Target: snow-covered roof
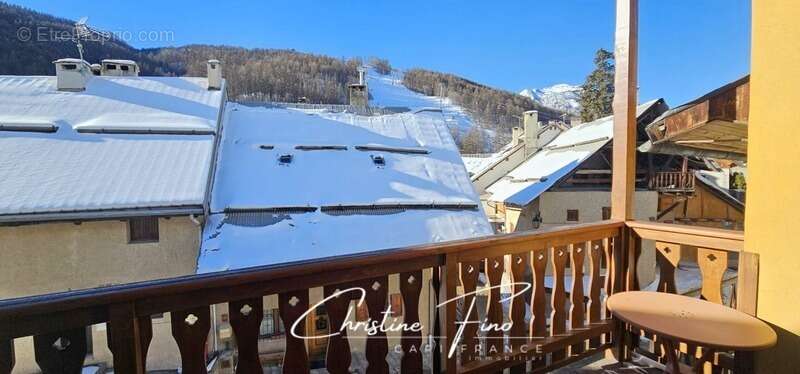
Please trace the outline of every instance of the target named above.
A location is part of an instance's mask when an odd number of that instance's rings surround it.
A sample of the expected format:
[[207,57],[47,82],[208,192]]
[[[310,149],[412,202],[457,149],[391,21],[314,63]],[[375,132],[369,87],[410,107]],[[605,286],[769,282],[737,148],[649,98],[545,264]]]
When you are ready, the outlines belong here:
[[512,143],[508,143],[498,151],[494,153],[478,155],[462,155],[462,159],[468,172],[472,175],[477,175],[484,172],[490,167],[509,155],[514,148]]
[[211,217],[204,230],[198,273],[323,258],[383,249],[491,234],[492,232],[451,136],[440,113],[409,113],[375,116],[245,106],[232,104],[227,110],[211,197]]
[[[505,176],[487,188],[487,192],[491,195],[490,200],[503,202],[520,206],[527,205],[565,176],[609,142],[613,137],[613,116],[608,116],[591,122],[585,123],[573,127],[560,134],[543,148]],[[637,117],[645,112],[660,100],[654,100],[637,106]]]
[[0,123],[8,126],[0,130],[0,221],[24,220],[37,214],[74,214],[78,212],[167,207],[202,206],[205,198],[214,145],[214,135],[224,99],[223,90],[207,90],[206,78],[148,77],[116,77],[94,76],[89,79],[84,92],[64,92],[56,90],[56,76],[0,76]]

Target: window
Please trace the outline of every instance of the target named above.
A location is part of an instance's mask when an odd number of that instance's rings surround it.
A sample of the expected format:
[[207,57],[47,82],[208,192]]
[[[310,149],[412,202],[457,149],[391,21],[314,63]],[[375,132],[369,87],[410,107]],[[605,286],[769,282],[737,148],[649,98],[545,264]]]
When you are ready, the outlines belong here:
[[284,332],[284,328],[280,317],[278,309],[264,310],[264,317],[260,326],[259,333],[261,337],[269,337],[282,334]]
[[577,210],[576,210],[571,209],[567,210],[567,221],[574,222],[580,221],[579,220],[579,211]]
[[394,317],[399,317],[403,315],[403,308],[402,297],[400,293],[390,294],[391,316]]
[[107,64],[106,67],[107,70],[116,70],[116,65],[111,64]]
[[123,71],[128,71],[129,69],[129,67],[128,66],[124,66],[124,65],[119,68]]
[[602,220],[607,220],[611,218],[611,208],[609,207],[602,207]]
[[223,322],[227,322],[229,321],[229,317],[228,313],[222,313],[221,316],[221,321]]
[[275,334],[274,318],[272,310],[268,310],[264,312],[264,317],[261,323],[260,328],[260,336],[270,336]]
[[158,217],[141,217],[139,218],[132,218],[128,220],[129,232],[129,243],[138,243],[159,242],[159,234]]

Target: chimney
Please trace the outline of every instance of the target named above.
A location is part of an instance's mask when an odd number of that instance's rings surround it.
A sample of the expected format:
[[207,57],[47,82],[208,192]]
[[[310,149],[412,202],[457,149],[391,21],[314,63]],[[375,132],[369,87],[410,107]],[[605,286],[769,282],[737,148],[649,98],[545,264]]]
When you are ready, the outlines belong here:
[[523,132],[522,128],[518,127],[513,127],[512,130],[512,139],[511,144],[512,142],[512,147],[515,147],[520,143],[520,139],[523,134]]
[[348,86],[349,92],[349,104],[352,106],[362,108],[367,108],[368,104],[369,96],[367,86],[365,80],[365,74],[367,70],[360,66],[358,70],[359,74],[359,83],[355,84],[351,84]]
[[358,69],[359,77],[359,85],[365,85],[365,74],[366,70],[362,67]]
[[92,75],[91,66],[85,61],[81,59],[69,58],[55,60],[54,62],[56,70],[57,88],[60,91],[80,92],[85,90],[89,79],[91,79]]
[[212,59],[207,61],[207,74],[208,90],[220,90],[222,86],[222,70],[220,60]]
[[105,59],[101,61],[101,76],[123,76],[130,77],[139,75],[139,68],[136,62],[131,60],[125,60]]
[[531,111],[527,111],[523,113],[524,134],[525,150],[525,156],[528,157],[536,152],[539,148],[538,141],[538,133],[540,129],[540,126],[538,118],[538,111],[533,110]]

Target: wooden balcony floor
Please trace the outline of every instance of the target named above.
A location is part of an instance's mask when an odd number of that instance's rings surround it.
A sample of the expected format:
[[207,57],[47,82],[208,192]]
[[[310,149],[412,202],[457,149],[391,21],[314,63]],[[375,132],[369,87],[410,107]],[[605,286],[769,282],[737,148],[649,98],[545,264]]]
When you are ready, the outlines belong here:
[[553,373],[560,374],[592,374],[596,373],[601,374],[634,374],[659,374],[664,373],[664,366],[643,356],[634,353],[632,361],[621,364],[610,358],[606,358],[601,354],[592,356],[560,369],[553,371]]

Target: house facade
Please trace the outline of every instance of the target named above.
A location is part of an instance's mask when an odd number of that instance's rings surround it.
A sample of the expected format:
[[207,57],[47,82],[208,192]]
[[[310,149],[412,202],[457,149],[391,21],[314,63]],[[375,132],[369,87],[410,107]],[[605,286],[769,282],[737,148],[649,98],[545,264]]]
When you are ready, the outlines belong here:
[[[0,76],[0,184],[4,197],[0,198],[0,263],[4,264],[0,279],[0,299],[5,299],[115,285],[195,274],[198,252],[220,116],[225,104],[224,86],[206,78],[141,77],[134,61],[103,60],[104,67],[117,73],[105,75],[82,60],[64,59],[55,62],[57,76]],[[180,364],[178,351],[172,342],[168,314],[153,319],[153,348],[147,363],[155,369],[173,369]],[[110,363],[111,355],[106,342],[106,326],[102,324],[88,327],[89,362]],[[35,372],[35,367],[33,339],[20,339],[15,346],[19,372]]]

